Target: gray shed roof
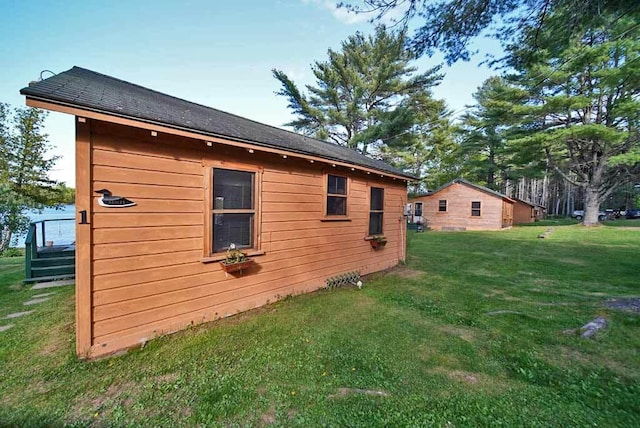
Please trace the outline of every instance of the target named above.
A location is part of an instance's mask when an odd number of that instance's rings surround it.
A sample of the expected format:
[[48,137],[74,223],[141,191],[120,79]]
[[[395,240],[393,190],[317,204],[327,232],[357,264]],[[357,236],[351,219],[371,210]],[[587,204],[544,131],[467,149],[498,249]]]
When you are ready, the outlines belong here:
[[369,158],[349,148],[311,138],[292,132],[260,123],[215,109],[181,99],[112,77],[79,67],[71,69],[25,87],[19,92],[28,98],[81,109],[190,131],[204,135],[222,137],[233,140],[248,142],[255,145],[283,150],[288,152],[315,156],[334,161],[343,161],[351,164],[401,176],[410,179],[417,178],[378,160]]

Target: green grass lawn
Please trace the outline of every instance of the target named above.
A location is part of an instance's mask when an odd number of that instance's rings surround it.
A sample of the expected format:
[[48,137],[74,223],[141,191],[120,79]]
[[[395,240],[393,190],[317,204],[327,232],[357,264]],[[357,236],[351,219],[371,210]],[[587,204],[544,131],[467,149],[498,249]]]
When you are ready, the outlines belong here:
[[[494,232],[410,233],[407,265],[394,271],[366,278],[363,289],[343,288],[290,298],[265,308],[152,341],[146,347],[118,357],[85,363],[74,358],[73,331],[73,289],[58,289],[53,299],[36,307],[34,314],[14,321],[16,327],[0,334],[0,426],[363,426],[578,426],[640,426],[640,314],[606,308],[602,302],[614,297],[640,296],[640,230],[608,227],[555,226],[545,240],[536,237],[550,227],[545,225]],[[39,293],[20,286],[22,266],[16,259],[1,259],[0,264],[0,317],[22,309],[22,302]],[[562,331],[579,327],[598,316],[605,316],[610,324],[592,340]]]

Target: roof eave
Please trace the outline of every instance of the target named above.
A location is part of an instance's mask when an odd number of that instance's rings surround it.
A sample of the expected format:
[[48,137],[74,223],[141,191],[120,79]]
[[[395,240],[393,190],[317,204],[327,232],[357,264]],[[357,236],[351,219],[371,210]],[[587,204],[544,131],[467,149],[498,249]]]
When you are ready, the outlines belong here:
[[[47,98],[28,94],[28,87],[20,89],[20,93],[26,97],[26,105],[33,107],[42,108],[54,111],[107,121],[107,117],[113,117],[142,124],[150,125],[156,127],[164,128],[164,133],[168,130],[178,130],[193,138],[203,137],[216,138],[226,141],[216,141],[222,144],[229,144],[229,142],[237,142],[243,147],[257,148],[276,153],[298,155],[304,158],[334,163],[349,167],[355,167],[366,172],[373,172],[388,177],[409,181],[416,181],[420,178],[405,174],[399,174],[385,170],[350,162],[346,162],[338,158],[324,157],[309,153],[278,147],[264,143],[200,130],[137,117],[66,102],[53,98]],[[92,115],[99,115],[98,118]]]

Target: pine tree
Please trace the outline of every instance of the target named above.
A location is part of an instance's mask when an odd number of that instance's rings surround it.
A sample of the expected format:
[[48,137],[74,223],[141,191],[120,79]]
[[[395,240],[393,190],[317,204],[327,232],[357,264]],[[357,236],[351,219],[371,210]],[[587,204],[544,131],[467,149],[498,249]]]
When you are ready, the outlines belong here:
[[456,148],[451,121],[451,114],[443,100],[435,100],[428,96],[415,97],[412,107],[414,125],[408,130],[387,141],[379,147],[374,146],[372,152],[377,155],[383,160],[417,177],[421,177],[421,181],[412,183],[408,186],[411,194],[423,193],[436,188],[458,176],[460,168],[455,157]]
[[[375,23],[384,19],[395,21],[395,26],[405,32],[411,22],[415,30],[412,37],[408,38],[407,45],[417,55],[432,55],[436,50],[440,50],[449,64],[461,60],[469,60],[473,52],[469,48],[470,41],[483,34],[487,34],[503,43],[507,47],[524,42],[534,52],[539,48],[538,37],[544,31],[561,31],[572,36],[580,32],[581,28],[592,27],[600,22],[601,16],[609,14],[639,20],[640,10],[637,0],[436,0],[351,0],[337,4],[353,12],[368,14]],[[571,12],[558,15],[561,10]],[[555,20],[547,19],[556,14]]]
[[8,105],[0,103],[0,226],[2,234],[0,238],[0,251],[4,251],[10,245],[13,234],[23,232],[28,228],[29,219],[26,215],[26,210],[41,209],[47,206],[54,206],[59,202],[60,194],[55,188],[56,182],[48,178],[49,173],[59,156],[47,157],[47,152],[51,147],[48,142],[47,135],[42,133],[46,112],[33,108],[16,108],[12,116]]
[[458,130],[459,136],[459,155],[468,179],[499,191],[501,183],[510,178],[509,174],[512,158],[507,147],[507,136],[513,123],[511,116],[512,105],[522,99],[526,94],[507,84],[503,78],[494,76],[486,80],[473,96],[476,103],[461,119]]
[[404,34],[391,34],[383,27],[378,27],[374,35],[368,36],[358,33],[344,41],[340,51],[328,50],[328,61],[315,61],[311,68],[316,80],[316,85],[307,85],[308,94],[302,93],[295,84],[283,71],[273,69],[273,75],[283,85],[278,94],[287,98],[289,102],[288,106],[296,115],[296,119],[286,125],[302,133],[352,148],[366,154],[370,145],[379,140],[385,143],[410,129],[414,124],[414,113],[412,109],[417,97],[431,97],[430,88],[438,84],[441,77],[438,73],[440,67],[435,67],[423,73],[416,73],[417,69],[409,64],[415,59],[404,48]]
[[[512,146],[527,151],[538,150],[552,167],[569,183],[585,191],[585,225],[597,224],[599,207],[616,188],[639,176],[640,164],[634,154],[640,149],[640,28],[633,18],[604,15],[599,25],[586,27],[575,37],[566,37],[567,33],[549,31],[538,34],[537,40],[541,47],[533,57],[527,51],[531,46],[522,45],[512,51],[513,57],[511,63],[518,71],[514,79],[520,87],[529,92],[528,100],[514,107],[514,112],[521,118],[520,130],[523,135],[512,140]],[[556,15],[548,17],[551,25],[557,17],[557,22],[563,22],[565,18]],[[527,61],[517,61],[522,55],[527,55]]]

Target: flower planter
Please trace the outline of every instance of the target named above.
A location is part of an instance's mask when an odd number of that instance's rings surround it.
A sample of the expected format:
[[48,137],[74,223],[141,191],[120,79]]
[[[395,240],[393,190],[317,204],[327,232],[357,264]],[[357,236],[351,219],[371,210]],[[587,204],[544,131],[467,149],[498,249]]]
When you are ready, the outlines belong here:
[[368,241],[372,247],[372,248],[377,249],[381,248],[385,246],[387,242],[386,240],[382,240],[372,239]]
[[227,273],[229,273],[241,271],[249,268],[254,264],[254,260],[250,259],[242,262],[232,263],[228,264],[223,261],[219,262],[223,270]]

